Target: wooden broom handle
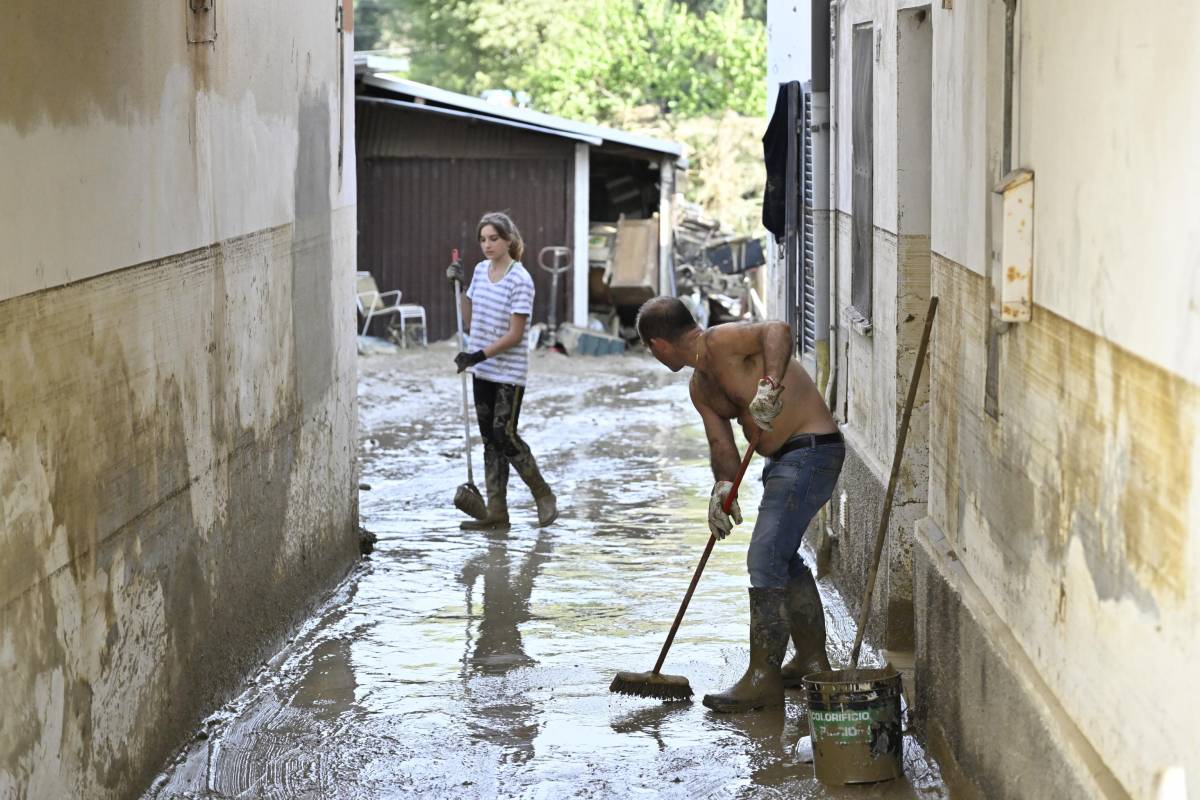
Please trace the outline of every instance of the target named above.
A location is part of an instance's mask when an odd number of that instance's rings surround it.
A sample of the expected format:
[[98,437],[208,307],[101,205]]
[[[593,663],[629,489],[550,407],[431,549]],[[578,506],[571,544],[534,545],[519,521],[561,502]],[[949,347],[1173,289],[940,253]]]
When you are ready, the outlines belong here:
[[[690,602],[699,580],[717,540],[711,533],[709,539],[663,646],[652,673],[657,675],[660,671]],[[737,493],[749,464],[753,457],[762,431],[755,425],[746,450],[731,488],[722,507],[727,515],[736,499]]]
[[929,300],[926,318],[898,432],[892,465],[876,536],[872,560],[857,621],[857,629],[851,655],[849,669],[857,669],[866,627],[870,614],[872,600],[901,466],[911,415],[924,365],[939,299],[936,295]]

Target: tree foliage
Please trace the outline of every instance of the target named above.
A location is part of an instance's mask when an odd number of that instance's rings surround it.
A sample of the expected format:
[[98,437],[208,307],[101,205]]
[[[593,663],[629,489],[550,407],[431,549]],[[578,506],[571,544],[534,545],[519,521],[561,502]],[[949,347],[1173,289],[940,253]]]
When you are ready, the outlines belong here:
[[411,61],[410,78],[471,95],[492,88],[528,93],[537,109],[580,119],[610,121],[631,108],[650,104],[671,115],[692,116],[732,111],[760,115],[765,101],[765,27],[762,20],[747,15],[743,0],[391,0],[396,13],[386,18],[379,14],[383,0],[373,0],[372,24],[385,36],[405,44]]

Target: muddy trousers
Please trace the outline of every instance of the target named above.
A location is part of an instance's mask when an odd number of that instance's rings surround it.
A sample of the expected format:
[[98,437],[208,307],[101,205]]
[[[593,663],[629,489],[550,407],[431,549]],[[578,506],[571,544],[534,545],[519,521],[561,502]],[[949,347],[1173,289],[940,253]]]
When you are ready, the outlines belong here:
[[484,444],[484,460],[489,512],[507,509],[507,488],[510,464],[516,470],[536,498],[549,493],[549,487],[540,472],[528,444],[516,433],[525,386],[498,383],[475,377],[473,381],[475,403],[479,428]]

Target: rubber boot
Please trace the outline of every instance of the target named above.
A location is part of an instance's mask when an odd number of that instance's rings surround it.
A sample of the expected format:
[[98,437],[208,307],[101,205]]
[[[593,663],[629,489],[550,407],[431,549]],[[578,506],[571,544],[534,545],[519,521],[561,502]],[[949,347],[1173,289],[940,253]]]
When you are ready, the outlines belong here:
[[703,705],[719,713],[734,713],[782,706],[784,702],[784,690],[780,670],[788,640],[787,588],[750,588],[750,662],[746,672],[740,680],[724,692],[704,696]]
[[555,495],[541,474],[532,453],[523,445],[514,452],[510,452],[509,459],[513,466],[531,491],[535,500],[538,516],[538,527],[544,527],[552,523],[557,518],[558,513]]
[[544,527],[549,525],[557,518],[558,514],[555,495],[547,485],[540,493],[535,493],[534,497],[538,514],[538,523],[539,527]]
[[508,526],[509,520],[507,501],[507,488],[509,473],[509,463],[499,449],[485,443],[484,453],[485,481],[487,492],[487,514],[483,519],[463,521],[459,527],[466,530],[485,530]]
[[810,673],[830,670],[830,665],[826,651],[826,628],[822,602],[813,574],[806,567],[800,576],[792,578],[787,587],[787,605],[790,621],[790,632],[795,651],[793,658],[780,669],[785,688],[802,688],[802,677]]

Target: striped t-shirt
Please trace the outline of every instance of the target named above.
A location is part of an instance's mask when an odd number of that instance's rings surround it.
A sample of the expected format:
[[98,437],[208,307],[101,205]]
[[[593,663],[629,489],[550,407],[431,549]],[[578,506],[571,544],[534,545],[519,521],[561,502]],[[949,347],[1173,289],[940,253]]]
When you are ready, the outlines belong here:
[[[535,290],[532,278],[520,262],[514,262],[505,276],[493,284],[489,277],[489,261],[485,260],[476,265],[467,294],[472,301],[469,350],[478,350],[496,341],[508,332],[513,314],[532,315]],[[526,385],[528,366],[528,323],[525,334],[520,342],[513,347],[476,365],[472,370],[476,377],[499,383]]]

